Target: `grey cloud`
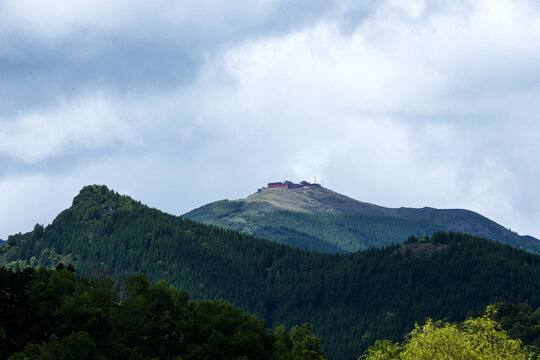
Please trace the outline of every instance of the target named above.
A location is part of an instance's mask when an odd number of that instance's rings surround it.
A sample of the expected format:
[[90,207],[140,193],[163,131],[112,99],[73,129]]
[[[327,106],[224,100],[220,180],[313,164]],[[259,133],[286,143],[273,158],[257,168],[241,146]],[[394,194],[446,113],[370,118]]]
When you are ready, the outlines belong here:
[[[509,11],[491,14],[475,2],[410,2],[386,1],[376,6],[346,0],[331,2],[229,2],[226,9],[218,2],[184,3],[186,11],[170,3],[150,9],[141,2],[119,3],[126,15],[116,23],[107,2],[96,2],[102,9],[87,16],[78,12],[79,22],[60,17],[57,27],[41,37],[28,23],[18,22],[8,31],[0,24],[0,33],[11,35],[11,43],[0,50],[0,112],[0,137],[12,145],[0,155],[0,195],[18,206],[0,208],[0,237],[30,228],[34,222],[48,222],[86,183],[101,183],[169,212],[179,214],[216,199],[242,197],[269,180],[325,178],[328,186],[355,198],[388,206],[469,207],[519,231],[540,234],[533,214],[538,214],[538,193],[534,191],[540,173],[537,144],[540,131],[536,120],[540,50],[528,45],[536,38],[538,12],[530,9],[526,2],[493,1],[493,8],[508,6]],[[61,134],[42,132],[48,139],[29,151],[17,143],[28,138],[14,132],[32,113]],[[120,131],[97,119],[102,116],[87,110],[87,120],[80,120],[84,110],[58,111],[97,97],[104,100],[106,113]],[[89,140],[81,136],[83,126],[95,124]],[[24,204],[47,207],[41,211],[25,212]],[[67,114],[58,122],[56,114]]]
[[[105,2],[98,2],[86,10],[77,10],[75,5],[66,3],[33,9],[28,5],[14,6],[3,2],[4,25],[0,27],[0,37],[4,46],[0,46],[0,76],[3,80],[0,86],[0,116],[12,116],[23,109],[45,106],[61,97],[77,97],[82,93],[104,87],[115,92],[161,91],[192,83],[198,74],[202,65],[210,58],[217,56],[223,48],[252,39],[282,34],[342,13],[343,5],[339,2],[278,1],[267,3],[228,2],[226,6],[219,2],[204,2],[200,5],[187,1],[183,7],[175,3],[167,3],[150,7],[143,2],[134,2],[131,6],[121,3],[115,5]],[[67,7],[62,12],[58,6]],[[361,12],[368,12],[363,5]],[[360,17],[358,9],[354,16]],[[14,23],[12,18],[20,20]]]
[[187,49],[175,48],[167,44],[157,42],[151,43],[127,43],[120,41],[108,45],[98,53],[89,57],[77,58],[68,56],[63,52],[51,52],[50,49],[34,47],[30,44],[21,45],[21,56],[1,59],[0,74],[3,80],[0,89],[2,108],[0,115],[6,116],[16,113],[22,109],[44,106],[61,98],[76,98],[90,91],[98,91],[103,88],[120,93],[164,90],[176,88],[180,84],[191,81],[196,75],[201,60],[187,52]]

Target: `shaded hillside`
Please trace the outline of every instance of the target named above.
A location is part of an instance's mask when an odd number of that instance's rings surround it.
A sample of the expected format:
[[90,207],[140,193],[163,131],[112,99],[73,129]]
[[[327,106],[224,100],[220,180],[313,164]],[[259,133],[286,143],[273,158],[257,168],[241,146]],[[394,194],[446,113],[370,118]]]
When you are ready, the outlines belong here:
[[483,237],[540,254],[540,240],[515,233],[481,215],[471,211],[459,209],[442,210],[430,208],[387,208],[358,201],[327,189],[321,187],[305,189],[273,189],[249,196],[245,199],[232,201],[224,200],[208,204],[185,214],[184,217],[197,221],[243,232],[305,249],[323,252],[351,252],[368,248],[386,246],[396,242],[401,243],[411,235],[421,236],[439,231],[449,231],[462,232]]
[[398,245],[342,255],[312,253],[232,231],[200,224],[151,209],[125,196],[119,195],[103,186],[88,186],[74,199],[72,207],[64,211],[47,228],[37,225],[31,233],[10,236],[7,243],[0,248],[0,265],[55,265],[58,261],[71,262],[83,274],[109,274],[117,279],[136,273],[146,273],[151,281],[163,279],[194,296],[209,299],[224,299],[261,318],[271,327],[281,324],[288,326],[309,322],[313,325],[313,331],[321,340],[323,351],[331,359],[354,359],[377,339],[400,339],[414,324],[428,317],[461,321],[469,310],[480,311],[488,304],[501,301],[517,303],[526,302],[535,307],[540,306],[540,256],[472,236],[453,233],[438,233],[422,242],[431,242],[435,248],[444,243],[440,251],[433,251],[430,256],[405,250],[402,254]]

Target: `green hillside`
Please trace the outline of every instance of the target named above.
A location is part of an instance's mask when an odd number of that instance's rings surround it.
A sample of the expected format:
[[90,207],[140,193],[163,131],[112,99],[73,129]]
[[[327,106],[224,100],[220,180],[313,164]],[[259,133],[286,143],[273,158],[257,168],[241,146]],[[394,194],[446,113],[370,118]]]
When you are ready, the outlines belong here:
[[29,265],[53,266],[59,262],[71,263],[83,274],[106,274],[118,279],[137,273],[145,273],[151,282],[163,279],[178,288],[187,291],[195,298],[224,299],[261,318],[272,328],[283,323],[288,327],[306,322],[313,324],[313,333],[320,338],[324,354],[331,359],[355,359],[377,339],[399,340],[417,323],[428,317],[453,321],[463,320],[469,310],[480,311],[488,304],[503,301],[515,303],[527,302],[534,308],[540,306],[540,256],[476,237],[454,233],[436,233],[429,240],[412,238],[405,245],[394,245],[379,249],[374,248],[346,255],[313,253],[232,231],[204,225],[149,208],[128,197],[117,194],[103,186],[88,186],[74,199],[72,207],[64,211],[47,228],[37,225],[31,233],[12,235],[0,249],[0,265],[11,267]]
[[472,211],[457,209],[440,210],[431,208],[387,208],[358,201],[322,187],[305,189],[273,189],[251,195],[245,199],[232,201],[223,200],[208,204],[183,215],[186,218],[199,222],[239,231],[308,250],[331,253],[352,252],[373,247],[383,247],[396,242],[401,243],[411,235],[421,236],[439,231],[449,231],[469,233],[540,254],[540,240],[527,236],[521,236],[486,218]]

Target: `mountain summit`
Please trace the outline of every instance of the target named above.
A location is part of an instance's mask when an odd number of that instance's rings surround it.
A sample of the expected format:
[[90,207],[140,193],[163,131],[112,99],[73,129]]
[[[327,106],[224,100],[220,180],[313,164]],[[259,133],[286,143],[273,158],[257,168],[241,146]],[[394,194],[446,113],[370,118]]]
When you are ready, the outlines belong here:
[[487,238],[540,254],[540,241],[530,236],[522,236],[473,211],[461,209],[409,208],[388,208],[356,200],[316,184],[305,186],[288,182],[272,183],[244,199],[231,201],[227,200],[216,201],[189,212],[183,216],[192,220],[236,230],[294,246],[322,252],[348,252],[403,242],[411,235],[420,236],[429,235],[438,231],[450,231],[466,233]]

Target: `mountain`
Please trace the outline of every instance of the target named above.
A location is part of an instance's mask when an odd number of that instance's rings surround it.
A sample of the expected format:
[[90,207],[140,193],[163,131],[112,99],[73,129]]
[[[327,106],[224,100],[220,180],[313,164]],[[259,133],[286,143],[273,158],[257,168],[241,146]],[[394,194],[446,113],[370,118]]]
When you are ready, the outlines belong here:
[[411,235],[422,236],[440,231],[462,232],[487,238],[540,254],[540,240],[529,236],[522,236],[473,211],[459,209],[409,208],[388,208],[356,200],[320,186],[303,188],[288,188],[265,189],[244,199],[231,201],[227,200],[216,201],[187,213],[183,217],[199,222],[239,231],[305,249],[328,253],[351,252],[372,247],[382,247],[396,242],[401,243]]
[[177,288],[188,291],[194,298],[224,299],[261,318],[272,328],[281,323],[288,327],[306,322],[312,323],[314,334],[320,338],[324,353],[331,359],[355,359],[377,339],[400,340],[415,324],[429,318],[463,321],[468,311],[481,311],[488,304],[503,301],[529,304],[534,308],[540,306],[540,256],[481,238],[457,233],[437,233],[429,238],[412,238],[404,244],[370,249],[349,254],[325,254],[310,252],[237,232],[197,223],[152,209],[126,196],[118,194],[104,186],[87,186],[75,197],[71,207],[61,212],[51,224],[45,227],[37,224],[30,233],[12,235],[0,249],[0,266],[53,266],[60,262],[73,264],[80,275],[100,276],[107,275],[120,279],[136,273],[146,273],[151,283],[163,278]]
[[5,240],[0,239],[0,246],[6,242]]

